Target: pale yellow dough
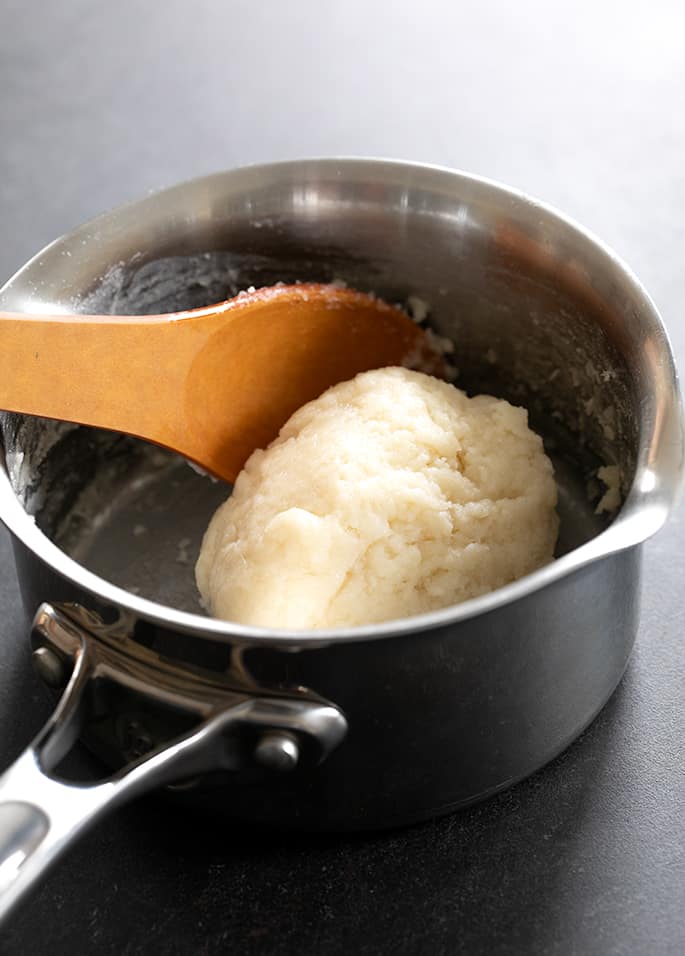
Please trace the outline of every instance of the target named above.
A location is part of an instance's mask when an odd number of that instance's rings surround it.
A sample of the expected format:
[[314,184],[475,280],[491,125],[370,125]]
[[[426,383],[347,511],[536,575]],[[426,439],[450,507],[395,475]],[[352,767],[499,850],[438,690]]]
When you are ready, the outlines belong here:
[[558,528],[557,495],[552,466],[537,435],[528,428],[526,411],[487,395],[470,398],[450,384],[402,367],[367,372],[332,388],[294,413],[268,449],[255,451],[238,478],[231,497],[217,510],[206,532],[196,569],[197,584],[206,605],[213,615],[245,624],[284,628],[319,628],[359,625],[408,616],[460,602],[506,584],[552,560]]

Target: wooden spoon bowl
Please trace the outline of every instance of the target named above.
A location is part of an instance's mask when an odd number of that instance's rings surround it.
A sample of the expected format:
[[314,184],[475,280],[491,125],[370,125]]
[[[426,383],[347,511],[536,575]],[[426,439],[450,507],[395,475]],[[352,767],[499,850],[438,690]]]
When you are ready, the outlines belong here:
[[125,432],[175,450],[216,476],[232,482],[253,450],[267,445],[294,411],[332,385],[367,369],[401,364],[428,365],[437,372],[440,360],[432,353],[424,332],[401,310],[365,293],[329,285],[301,284],[263,288],[202,309],[152,316],[32,315],[0,313],[0,408]]

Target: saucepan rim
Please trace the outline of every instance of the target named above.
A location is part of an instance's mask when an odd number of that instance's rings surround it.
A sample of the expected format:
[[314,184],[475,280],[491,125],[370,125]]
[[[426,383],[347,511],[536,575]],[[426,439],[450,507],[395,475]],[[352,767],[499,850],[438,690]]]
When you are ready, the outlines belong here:
[[642,424],[636,471],[628,495],[617,517],[608,527],[583,545],[519,580],[494,591],[456,605],[407,618],[360,626],[321,630],[281,629],[247,626],[179,610],[139,596],[105,580],[71,558],[41,532],[14,493],[4,462],[0,472],[0,518],[15,537],[57,573],[96,598],[138,618],[208,640],[296,649],[353,642],[385,639],[451,626],[521,600],[591,563],[644,541],[663,525],[676,499],[683,477],[684,438],[682,409],[677,374],[666,330],[654,303],[629,267],[603,242],[579,224],[550,205],[494,181],[461,171],[434,165],[379,158],[349,157],[312,158],[239,167],[190,179],[104,213],[50,243],[25,264],[0,289],[0,297],[49,251],[66,241],[93,233],[114,214],[209,181],[246,173],[291,174],[316,167],[337,167],[340,172],[385,167],[389,170],[436,174],[482,186],[505,199],[531,205],[538,214],[579,235],[595,254],[611,261],[640,305],[641,317],[658,343],[659,354],[655,369],[658,378],[653,419]]

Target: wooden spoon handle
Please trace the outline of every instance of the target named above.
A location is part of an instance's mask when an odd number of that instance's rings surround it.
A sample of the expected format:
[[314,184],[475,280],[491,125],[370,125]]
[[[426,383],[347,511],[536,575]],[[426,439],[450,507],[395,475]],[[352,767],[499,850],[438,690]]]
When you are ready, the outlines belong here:
[[0,408],[118,430],[155,439],[160,408],[167,408],[170,416],[174,415],[178,391],[187,375],[188,356],[178,348],[173,326],[167,317],[30,316],[21,314],[0,313]]

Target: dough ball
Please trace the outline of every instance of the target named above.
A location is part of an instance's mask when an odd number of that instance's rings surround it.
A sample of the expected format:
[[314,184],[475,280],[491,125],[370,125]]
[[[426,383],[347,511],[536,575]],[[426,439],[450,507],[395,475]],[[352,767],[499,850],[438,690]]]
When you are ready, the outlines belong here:
[[504,585],[552,560],[558,528],[556,484],[540,438],[527,427],[527,411],[486,395],[470,398],[450,384],[402,367],[370,371],[335,386],[297,411],[266,450],[255,450],[237,479],[232,495],[217,511],[207,529],[196,569],[197,584],[207,608],[216,616],[251,625],[287,628],[318,628],[360,625],[413,615],[460,602]]

